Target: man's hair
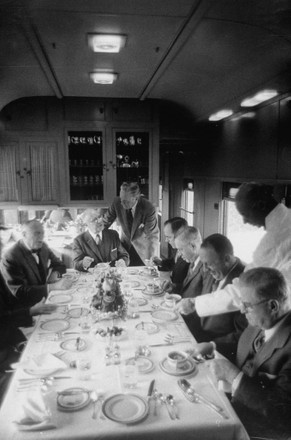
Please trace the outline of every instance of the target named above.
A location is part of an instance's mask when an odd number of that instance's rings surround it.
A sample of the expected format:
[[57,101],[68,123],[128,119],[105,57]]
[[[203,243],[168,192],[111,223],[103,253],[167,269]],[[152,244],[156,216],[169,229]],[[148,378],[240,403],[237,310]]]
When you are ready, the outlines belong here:
[[188,225],[187,220],[181,217],[174,217],[170,219],[169,219],[164,222],[164,226],[169,225],[170,225],[173,233],[175,237],[181,233]]
[[137,182],[123,182],[121,186],[120,185],[120,190],[125,192],[129,194],[133,197],[139,197],[140,193],[140,188]]
[[248,203],[250,207],[254,207],[258,208],[260,203],[267,207],[272,206],[278,204],[273,195],[273,187],[269,185],[260,183],[252,182],[244,182],[239,188],[237,193],[235,197],[235,201],[238,202],[242,200]]
[[192,226],[188,226],[183,229],[183,231],[178,236],[177,238],[181,241],[186,244],[189,243],[199,243],[199,245],[200,245],[202,241],[200,232],[197,227]]
[[275,299],[281,302],[285,301],[288,297],[288,290],[286,282],[284,277],[280,271],[276,269],[272,268],[262,267],[251,269],[241,274],[240,278],[239,278],[241,286],[250,287],[254,288],[258,297],[264,299]]
[[106,211],[106,209],[102,208],[87,208],[82,214],[82,219],[86,224],[92,215],[95,215],[100,212],[101,215],[104,215]]
[[201,248],[213,248],[216,253],[222,256],[229,255],[234,255],[234,252],[232,244],[229,239],[225,236],[221,234],[217,233],[211,235],[204,239],[201,245]]

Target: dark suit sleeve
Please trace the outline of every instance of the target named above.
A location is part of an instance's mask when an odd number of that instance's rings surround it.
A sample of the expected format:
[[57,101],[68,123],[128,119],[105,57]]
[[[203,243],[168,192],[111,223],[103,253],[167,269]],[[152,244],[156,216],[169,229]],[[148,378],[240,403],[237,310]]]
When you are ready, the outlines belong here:
[[65,273],[66,273],[66,267],[64,263],[54,254],[50,248],[48,248],[48,253],[49,251],[48,258],[49,258],[51,262],[50,267],[53,271],[57,272],[61,275]]
[[109,207],[107,211],[104,216],[104,227],[107,228],[108,228],[113,224],[117,217],[117,215],[115,207],[115,199],[112,204]]
[[265,416],[266,417],[283,416],[287,403],[289,404],[289,408],[290,410],[291,398],[291,346],[289,352],[286,352],[284,357],[282,357],[282,368],[274,379],[271,379],[264,375],[258,375],[251,377],[244,375],[233,397],[233,402],[237,401],[250,409],[255,411]]
[[8,251],[3,257],[1,267],[4,278],[5,278],[11,292],[19,301],[19,303],[23,304],[26,306],[31,306],[35,304],[40,301],[43,297],[47,297],[47,285],[29,285],[27,279],[26,274],[22,266],[14,256]]
[[78,270],[79,271],[86,272],[83,266],[82,262],[86,254],[84,251],[81,241],[79,238],[80,237],[76,237],[73,242],[73,256],[74,254],[73,263],[74,269]]

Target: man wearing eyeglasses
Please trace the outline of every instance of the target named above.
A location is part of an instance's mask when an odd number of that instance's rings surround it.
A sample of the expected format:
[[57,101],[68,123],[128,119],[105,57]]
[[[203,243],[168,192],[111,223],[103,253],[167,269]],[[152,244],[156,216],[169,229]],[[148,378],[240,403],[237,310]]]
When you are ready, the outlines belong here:
[[73,246],[74,258],[74,268],[80,271],[86,271],[91,267],[95,267],[98,263],[107,262],[118,267],[126,267],[129,263],[129,257],[128,253],[122,246],[117,232],[113,230],[104,229],[103,213],[103,209],[86,209],[83,214],[83,221],[87,226],[88,230],[84,232],[75,238]]
[[208,363],[211,371],[217,379],[226,382],[231,388],[233,404],[251,436],[268,434],[272,439],[281,438],[282,433],[290,432],[291,424],[290,420],[291,400],[291,313],[288,301],[288,289],[283,275],[276,269],[262,267],[247,271],[240,276],[241,308],[246,317],[249,324],[242,334],[238,342],[236,365],[225,359],[216,359]]

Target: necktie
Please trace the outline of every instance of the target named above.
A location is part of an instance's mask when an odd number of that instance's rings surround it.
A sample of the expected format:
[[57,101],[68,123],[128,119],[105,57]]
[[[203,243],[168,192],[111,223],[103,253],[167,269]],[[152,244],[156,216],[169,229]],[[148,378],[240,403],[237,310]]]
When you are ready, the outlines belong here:
[[39,273],[42,281],[44,284],[46,281],[46,272],[43,265],[41,260],[40,257],[40,250],[42,249],[32,249],[31,252],[36,261],[36,262],[38,266]]
[[255,352],[258,352],[261,348],[265,341],[265,333],[262,329],[255,339],[253,343],[253,347]]
[[130,232],[132,229],[133,221],[133,217],[131,209],[127,209],[126,212],[128,225]]
[[97,234],[96,237],[95,241],[97,245],[100,245],[101,241],[101,238],[99,234]]

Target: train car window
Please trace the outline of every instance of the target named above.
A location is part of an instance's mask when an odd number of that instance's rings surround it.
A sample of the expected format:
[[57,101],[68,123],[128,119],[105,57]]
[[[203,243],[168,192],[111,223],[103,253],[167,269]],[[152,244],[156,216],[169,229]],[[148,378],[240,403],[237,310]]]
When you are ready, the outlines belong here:
[[181,217],[184,217],[187,221],[189,226],[193,226],[194,224],[194,184],[193,180],[188,179],[184,181],[184,188],[182,198],[182,206],[180,207],[181,211]]
[[223,210],[222,223],[223,221],[222,229],[224,234],[229,238],[233,245],[235,255],[246,263],[250,263],[252,260],[252,255],[258,243],[265,233],[264,228],[258,228],[248,224],[244,224],[241,216],[235,206],[234,198],[240,184],[227,184],[223,186],[223,201],[222,206]]

